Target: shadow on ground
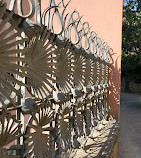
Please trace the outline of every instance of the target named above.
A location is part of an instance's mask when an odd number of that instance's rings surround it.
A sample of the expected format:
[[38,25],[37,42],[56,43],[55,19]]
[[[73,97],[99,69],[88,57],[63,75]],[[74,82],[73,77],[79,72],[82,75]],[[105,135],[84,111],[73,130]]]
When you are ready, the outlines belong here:
[[105,121],[100,123],[96,129],[95,127],[93,134],[92,134],[84,140],[80,149],[77,149],[71,157],[82,158],[94,158],[92,157],[99,158],[105,158],[109,156],[114,142],[117,136],[117,135],[119,128],[119,123],[114,120],[110,120],[112,121]]

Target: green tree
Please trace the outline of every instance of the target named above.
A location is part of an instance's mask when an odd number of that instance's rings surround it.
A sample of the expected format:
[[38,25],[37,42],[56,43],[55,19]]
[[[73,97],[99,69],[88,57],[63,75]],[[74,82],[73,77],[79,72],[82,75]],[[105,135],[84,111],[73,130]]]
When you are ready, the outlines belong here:
[[133,80],[134,82],[141,83],[141,0],[124,0],[123,5],[123,26],[122,31],[123,29],[122,36],[122,77],[124,77],[128,79],[129,80]]
[[123,7],[123,43],[122,41],[123,47],[123,52],[128,54],[129,52],[133,52],[137,54],[140,54],[141,50],[141,0],[124,0]]

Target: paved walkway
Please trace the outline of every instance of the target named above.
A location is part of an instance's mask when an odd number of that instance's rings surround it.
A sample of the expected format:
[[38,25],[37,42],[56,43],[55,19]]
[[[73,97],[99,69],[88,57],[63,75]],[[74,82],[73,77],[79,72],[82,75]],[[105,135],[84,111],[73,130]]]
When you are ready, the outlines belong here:
[[141,96],[132,94],[122,93],[121,96],[121,104],[120,123],[120,131],[119,148],[119,158],[141,158]]

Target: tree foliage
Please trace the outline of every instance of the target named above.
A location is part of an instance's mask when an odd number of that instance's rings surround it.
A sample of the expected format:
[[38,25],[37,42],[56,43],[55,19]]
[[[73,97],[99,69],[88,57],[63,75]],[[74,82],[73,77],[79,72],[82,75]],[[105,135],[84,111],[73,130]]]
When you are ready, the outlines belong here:
[[122,36],[122,76],[127,78],[127,77],[133,80],[138,83],[141,82],[141,0],[124,0],[123,7],[123,26],[122,31],[123,29]]

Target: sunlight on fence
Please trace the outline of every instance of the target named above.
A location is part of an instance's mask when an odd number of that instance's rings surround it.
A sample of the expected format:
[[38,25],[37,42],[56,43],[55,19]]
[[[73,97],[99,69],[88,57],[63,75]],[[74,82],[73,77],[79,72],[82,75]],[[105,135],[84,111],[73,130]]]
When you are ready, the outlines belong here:
[[[82,18],[78,11],[74,10],[71,14],[65,12],[70,1],[65,5],[63,0],[56,4],[55,0],[50,0],[47,7],[41,15],[41,2],[36,0],[36,6],[33,0],[29,0],[29,12],[27,15],[23,14],[21,1],[16,2],[11,0],[8,6],[0,1],[0,90],[0,157],[6,156],[10,158],[12,155],[24,157],[69,157],[75,148],[79,148],[84,137],[90,135],[93,130],[100,120],[106,117],[109,110],[107,103],[107,92],[110,85],[108,82],[108,68],[110,64],[110,57],[109,52],[110,48],[107,43],[100,38],[94,31],[91,31],[88,22],[82,22]],[[31,18],[36,20],[31,22]]]

